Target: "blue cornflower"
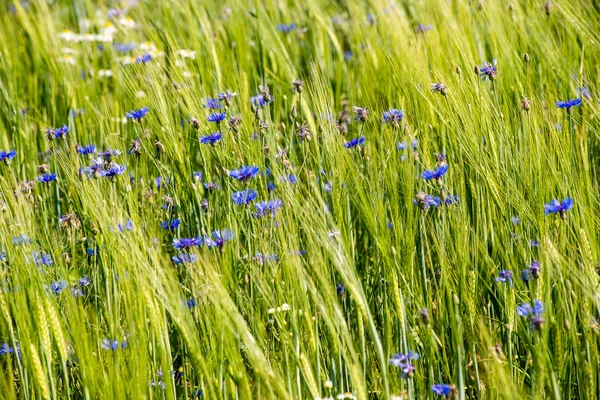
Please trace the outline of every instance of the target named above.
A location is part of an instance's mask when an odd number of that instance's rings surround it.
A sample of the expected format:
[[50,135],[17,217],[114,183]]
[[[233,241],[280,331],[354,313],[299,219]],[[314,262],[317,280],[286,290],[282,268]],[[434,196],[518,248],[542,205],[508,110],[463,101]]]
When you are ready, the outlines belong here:
[[360,136],[362,137],[357,138],[345,143],[344,146],[344,147],[348,149],[356,147],[362,145],[366,142],[366,138],[364,136]]
[[214,132],[214,133],[204,136],[199,139],[200,143],[207,144],[215,144],[219,142],[222,138],[222,136],[220,132]]
[[151,61],[152,60],[152,56],[149,54],[144,54],[140,56],[138,56],[136,57],[134,62],[137,63],[147,63]]
[[44,183],[48,183],[54,181],[56,178],[56,174],[54,173],[48,174],[50,173],[46,173],[37,177],[38,182]]
[[6,343],[2,343],[0,346],[0,356],[7,354],[14,354],[14,349]]
[[264,264],[266,262],[277,262],[279,259],[277,255],[278,254],[272,254],[268,255],[268,254],[263,255],[262,253],[256,253],[255,257],[252,259],[256,262],[260,264]]
[[444,203],[447,205],[453,205],[458,204],[458,203],[460,199],[457,195],[450,195],[445,198]]
[[60,281],[51,282],[50,289],[54,294],[60,294],[68,285],[68,283],[66,281],[62,280]]
[[494,81],[496,78],[497,68],[496,64],[497,66],[496,60],[493,60],[493,64],[487,62],[483,62],[483,63],[479,70],[479,74],[481,77],[484,82],[489,77],[490,81]]
[[357,106],[353,106],[353,111],[355,114],[355,118],[353,118],[357,121],[365,122],[367,119],[369,114],[369,110],[366,108],[361,107]]
[[228,88],[226,91],[219,94],[218,97],[219,101],[223,101],[228,108],[231,104],[232,99],[233,101],[233,97],[237,96],[237,92],[231,92]]
[[383,122],[389,124],[390,124],[397,128],[404,117],[404,113],[402,110],[396,109],[391,109],[389,110],[384,112],[383,115]]
[[230,171],[229,175],[233,178],[242,182],[248,181],[250,179],[256,176],[260,171],[259,167],[253,166],[244,166],[238,169]]
[[173,241],[173,245],[177,250],[188,249],[194,247],[198,247],[202,245],[202,239],[199,237],[195,238],[186,238],[174,239]]
[[449,167],[447,163],[443,165],[439,166],[434,170],[426,170],[422,173],[422,177],[426,180],[428,181],[429,180],[434,179],[439,181],[443,175],[445,175]]
[[126,341],[124,341],[119,344],[119,341],[115,340],[103,339],[101,343],[101,347],[105,350],[110,350],[114,351],[120,348],[125,348],[128,346],[127,345]]
[[177,265],[183,264],[187,264],[191,263],[196,262],[198,258],[196,255],[192,254],[179,254],[179,255],[171,257],[172,262]]
[[530,328],[540,330],[542,327],[544,320],[541,316],[544,310],[543,303],[539,300],[534,300],[533,308],[529,303],[523,303],[516,308],[517,314],[522,317],[528,318],[530,321]]
[[417,25],[416,30],[415,28],[416,33],[422,33],[433,30],[433,26],[430,24],[423,24],[421,23]]
[[203,183],[204,188],[209,191],[220,190],[221,190],[221,186],[213,182],[205,182],[207,183]]
[[588,88],[584,86],[585,87],[578,88],[577,92],[578,94],[578,95],[587,100],[590,100],[592,97],[592,95]]
[[25,245],[33,243],[33,240],[26,235],[24,234],[22,234],[18,236],[14,236],[12,239],[13,244],[17,246]]
[[276,25],[276,30],[280,32],[287,33],[292,32],[296,27],[296,23],[286,24],[281,23]]
[[99,172],[100,176],[105,177],[112,179],[116,178],[117,176],[121,175],[125,172],[126,168],[127,167],[120,165],[116,164],[112,164],[108,169],[104,169]]
[[77,153],[81,155],[88,155],[96,153],[96,149],[97,149],[95,145],[89,144],[91,145],[81,146],[77,146],[76,149]]
[[541,268],[539,261],[533,261],[530,266],[529,264],[527,269],[522,271],[521,276],[521,277],[526,283],[530,281],[532,279],[536,279],[539,277]]
[[118,150],[114,150],[110,148],[109,148],[103,152],[98,153],[98,156],[103,158],[104,160],[108,162],[112,160],[112,157],[115,157],[120,155],[121,153],[122,152]]
[[558,108],[562,108],[566,109],[569,114],[574,106],[575,107],[581,105],[582,101],[581,97],[576,99],[573,99],[565,101],[556,101],[556,105]]
[[206,245],[209,249],[216,247],[222,248],[226,241],[233,240],[234,234],[229,229],[225,229],[221,231],[217,230],[212,232],[212,238],[208,236],[205,236],[204,241]]
[[511,216],[511,220],[510,218],[512,224],[516,226],[517,224],[518,226],[520,222],[520,218],[517,216],[513,216],[512,218]]
[[196,171],[195,172],[194,170],[193,175],[194,180],[199,181],[201,181],[203,177],[203,176],[202,172]]
[[267,183],[267,189],[269,192],[274,191],[278,188],[277,187],[276,184],[272,183]]
[[69,131],[69,127],[67,125],[63,125],[62,127],[54,129],[55,128],[51,127],[46,129],[46,136],[48,140],[60,139],[64,139]]
[[87,275],[84,276],[78,280],[77,284],[82,287],[87,287],[90,283],[90,281]]
[[274,99],[273,97],[270,97],[270,99],[267,103],[262,95],[258,95],[256,96],[251,96],[250,99],[251,104],[253,104],[258,107],[263,107],[268,104],[272,103]]
[[118,228],[120,232],[128,231],[132,231],[134,227],[133,221],[129,219],[125,222],[125,226],[120,223],[118,223]]
[[511,271],[509,270],[503,270],[499,272],[499,277],[496,277],[495,280],[499,282],[507,282],[507,280],[510,284],[510,286],[513,286],[513,275]]
[[181,221],[177,218],[173,218],[175,219],[160,222],[160,227],[164,230],[168,230],[172,231],[177,229],[178,228],[179,228]]
[[267,212],[271,212],[272,215],[275,215],[276,210],[283,206],[283,202],[279,199],[264,201],[259,203],[255,203],[255,205],[257,212],[254,216],[260,217],[266,215]]
[[90,257],[95,257],[98,253],[98,249],[92,248],[87,248],[86,250],[86,254]]
[[333,186],[333,182],[332,181],[328,181],[330,182],[325,183],[323,188],[324,188],[325,191],[329,193],[331,192]]
[[336,285],[336,290],[339,296],[343,296],[345,291],[345,289],[342,283],[338,282]]
[[213,113],[208,116],[207,119],[208,122],[213,122],[217,124],[219,124],[226,119],[226,112],[219,113],[217,112],[218,113]]
[[217,99],[207,98],[205,104],[203,104],[204,107],[212,110],[216,110],[221,108],[221,104],[219,103],[219,99]]
[[197,304],[196,300],[192,298],[190,298],[186,303],[187,307],[191,309],[192,308],[194,308]]
[[232,198],[234,204],[239,205],[244,205],[249,203],[253,201],[257,198],[258,194],[252,189],[247,189],[233,193]]
[[434,393],[440,396],[449,396],[453,395],[456,391],[456,389],[454,385],[442,384],[433,384],[431,388]]
[[539,241],[535,240],[533,240],[533,239],[529,241],[530,248],[531,247],[539,247],[540,245]]
[[129,52],[133,51],[136,47],[136,43],[115,43],[117,44],[113,44],[113,48],[117,51],[123,53]]
[[546,215],[556,213],[560,214],[561,218],[565,216],[566,211],[570,210],[573,206],[573,199],[569,197],[561,201],[554,199],[550,202],[544,205],[544,210]]
[[0,262],[7,262],[8,259],[7,258],[6,252],[2,251],[1,253],[0,251]]
[[53,264],[53,260],[50,254],[37,252],[38,251],[33,251],[32,253],[33,259],[36,264],[41,265],[49,266]]
[[388,360],[390,365],[398,367],[402,364],[404,364],[410,362],[410,360],[417,360],[420,358],[418,353],[409,350],[407,354],[393,354],[392,358]]
[[135,121],[141,121],[143,117],[147,115],[149,110],[147,106],[142,108],[138,110],[133,110],[126,113],[126,118]]
[[4,162],[8,165],[8,161],[16,156],[17,152],[13,149],[14,150],[6,151],[0,151],[0,162]]
[[413,204],[420,206],[427,210],[431,207],[438,207],[442,204],[442,200],[438,197],[421,192],[419,192],[413,200]]
[[97,158],[92,161],[92,165],[88,166],[89,167],[84,168],[82,172],[87,176],[90,177],[99,177],[104,164],[103,160],[101,158]]

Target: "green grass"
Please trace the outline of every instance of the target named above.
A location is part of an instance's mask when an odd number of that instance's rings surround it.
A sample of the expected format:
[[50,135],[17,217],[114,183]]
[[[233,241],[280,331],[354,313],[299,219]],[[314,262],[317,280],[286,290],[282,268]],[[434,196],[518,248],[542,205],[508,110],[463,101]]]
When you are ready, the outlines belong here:
[[[591,1],[557,1],[547,10],[542,1],[413,1],[381,2],[341,1],[187,2],[144,0],[126,10],[135,27],[122,16],[106,17],[110,7],[128,7],[110,2],[38,0],[23,5],[0,1],[0,150],[16,149],[17,156],[0,167],[0,249],[8,259],[0,264],[0,341],[21,354],[0,354],[0,399],[76,398],[91,399],[159,398],[190,399],[201,389],[203,399],[322,399],[350,392],[357,398],[433,399],[432,384],[452,384],[458,399],[591,399],[600,397],[599,248],[600,79],[600,5]],[[227,116],[242,116],[237,131],[221,125],[223,138],[217,146],[201,144],[198,138],[216,130],[202,104],[227,89],[237,92]],[[80,173],[93,159],[76,153],[76,144],[121,150],[113,160],[128,170],[116,179],[90,178]],[[195,263],[175,265],[173,239],[206,235],[229,228],[235,236],[220,249],[194,248]],[[231,194],[246,188],[257,190],[258,200],[281,199],[285,205],[272,217],[255,218],[255,207],[234,205]],[[425,210],[412,204],[419,192],[440,194],[460,196],[458,204]],[[419,353],[413,377],[404,380],[387,359],[410,350]],[[529,319],[517,315],[516,306],[539,299],[544,305],[542,329],[531,329]],[[336,126],[340,110],[363,106],[371,111],[366,122],[350,121],[344,137]],[[68,41],[62,31],[98,34],[109,20],[113,25],[112,42]],[[274,99],[256,119],[249,100],[261,85],[268,87]],[[445,153],[449,170],[439,184],[421,179],[423,170],[436,168],[438,153]],[[228,176],[229,171],[251,164],[272,172],[242,183]],[[575,206],[563,216],[543,214],[545,202],[572,197]],[[577,99],[580,86],[592,94],[570,113],[555,106],[557,100]],[[497,59],[497,79],[481,81],[473,67]],[[384,110],[403,109],[405,116],[397,129],[381,122]],[[542,265],[539,277],[526,284],[519,276],[536,259]],[[45,127],[69,126],[65,140],[46,140]],[[126,111],[150,107],[141,123],[123,122]],[[120,58],[152,53],[151,62],[125,65]],[[57,175],[56,182],[37,183],[39,166]],[[159,223],[176,217],[182,221],[176,232],[164,232]],[[513,271],[514,287],[495,280],[501,270]],[[90,279],[81,296],[73,296],[72,289],[83,275]],[[33,251],[50,255],[52,265],[35,265]],[[430,84],[442,81],[448,88],[447,96],[430,92]],[[300,142],[295,128],[305,123],[312,139]],[[364,136],[366,145],[346,150],[344,142]],[[134,138],[141,140],[141,155],[127,154]],[[290,90],[295,78],[305,81],[301,95]],[[112,45],[136,43],[132,52],[121,53]],[[49,286],[62,280],[69,285],[56,295]],[[115,351],[102,348],[103,339],[119,341]],[[297,24],[291,33],[276,30],[279,23]],[[24,233],[32,242],[17,246],[12,239]],[[75,214],[75,225],[60,224],[62,215]],[[195,50],[195,59],[181,58],[180,49]],[[214,182],[222,188],[210,193],[201,183]],[[530,111],[521,109],[523,96],[530,100]],[[418,33],[418,24],[431,25],[433,29]],[[294,184],[280,180],[293,174],[298,178]],[[426,325],[420,316],[425,308],[430,316]],[[407,150],[397,151],[397,142],[408,143]],[[130,219],[134,229],[118,230]],[[202,181],[194,180],[193,171],[202,172]],[[269,193],[266,183],[276,183],[277,189]]]

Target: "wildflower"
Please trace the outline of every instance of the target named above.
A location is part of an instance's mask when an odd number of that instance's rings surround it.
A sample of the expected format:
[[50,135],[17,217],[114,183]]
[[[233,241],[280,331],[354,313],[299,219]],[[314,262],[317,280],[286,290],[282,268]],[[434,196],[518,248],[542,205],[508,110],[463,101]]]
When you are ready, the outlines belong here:
[[539,300],[535,300],[533,307],[528,303],[523,303],[516,308],[517,314],[522,317],[528,318],[530,321],[530,328],[540,330],[544,321],[544,320],[541,316],[544,310],[543,303]]
[[194,180],[198,182],[202,180],[203,176],[202,172],[198,171],[194,171],[193,174],[193,176]]
[[434,93],[439,93],[443,95],[444,96],[446,96],[447,92],[447,87],[444,83],[440,82],[436,83],[432,83],[431,86],[431,91]]
[[459,200],[460,200],[458,196],[454,195],[450,195],[445,198],[444,203],[449,206],[452,205],[458,204]]
[[584,86],[585,87],[578,88],[578,90],[577,91],[579,96],[587,100],[591,100],[592,96],[591,93],[588,88]]
[[49,288],[53,293],[58,295],[59,294],[68,286],[67,282],[63,280],[59,281],[52,282]]
[[249,203],[253,201],[257,198],[258,195],[254,190],[250,189],[247,189],[233,193],[232,198],[234,204],[239,205],[244,205]]
[[279,199],[265,201],[258,203],[254,203],[257,210],[256,216],[259,217],[265,216],[267,212],[271,212],[271,215],[275,215],[276,210],[277,210],[283,206],[283,202]]
[[251,96],[250,100],[251,104],[257,107],[261,107],[261,108],[270,103],[274,100],[273,99],[269,94],[269,101],[265,101],[264,97],[262,95],[258,95],[256,96]]
[[530,266],[529,264],[527,269],[522,271],[521,276],[522,279],[527,283],[532,279],[537,279],[540,275],[540,269],[541,271],[540,263],[537,261],[533,261]]
[[118,223],[118,228],[120,232],[131,231],[133,230],[134,226],[133,221],[129,219],[125,222],[125,226],[120,223]]
[[48,140],[60,139],[64,139],[69,131],[69,127],[67,125],[63,125],[62,127],[54,129],[55,128],[51,127],[46,129],[46,136]]
[[296,24],[293,23],[289,24],[285,24],[281,23],[276,25],[276,30],[283,33],[289,33],[296,29]]
[[544,209],[545,215],[554,214],[552,213],[557,213],[563,218],[565,218],[566,211],[570,210],[573,206],[573,199],[569,197],[561,201],[554,199],[550,202],[544,205]]
[[98,253],[98,249],[88,248],[86,250],[86,254],[90,257],[95,257]]
[[110,162],[112,159],[112,157],[115,157],[120,155],[122,153],[118,150],[113,150],[110,148],[98,154],[99,157],[102,157],[105,162]]
[[77,145],[76,148],[77,153],[81,155],[86,155],[95,154],[96,152],[96,146],[91,144],[90,145],[84,146]]
[[222,136],[220,132],[214,132],[214,133],[204,136],[199,139],[200,143],[213,145],[219,142],[222,138]]
[[226,107],[230,107],[233,99],[233,97],[237,96],[237,92],[231,92],[228,88],[226,91],[219,94],[218,97],[219,101],[223,101],[225,103]]
[[569,114],[571,113],[573,107],[576,107],[582,104],[582,99],[580,98],[575,98],[577,99],[573,99],[564,101],[556,101],[556,105],[558,108],[562,108],[566,109]]
[[53,260],[50,254],[37,252],[38,251],[33,251],[32,254],[34,262],[38,265],[42,265],[49,266],[53,264]]
[[177,218],[173,218],[175,219],[160,222],[160,226],[163,230],[167,230],[172,231],[177,229],[180,225],[181,220]]
[[179,254],[179,255],[171,257],[171,261],[176,265],[193,263],[197,261],[198,259],[197,255],[191,254]]
[[220,190],[221,190],[221,186],[213,182],[206,182],[208,183],[203,183],[204,188],[209,191]]
[[0,162],[4,162],[8,165],[9,160],[15,157],[16,156],[16,152],[13,148],[13,150],[7,151],[0,151]]
[[116,340],[103,339],[101,343],[101,347],[105,350],[110,350],[114,351],[120,348],[126,348],[127,346],[126,340],[120,343]]
[[131,120],[140,122],[148,113],[149,110],[147,106],[142,108],[138,110],[133,110],[126,113],[126,118]]
[[443,175],[445,175],[449,167],[447,164],[443,164],[445,165],[438,166],[435,170],[426,170],[422,173],[422,177],[427,181],[433,179],[434,179],[439,182]]
[[207,119],[208,122],[212,122],[217,124],[217,125],[221,123],[222,121],[226,119],[226,113],[224,112],[221,113],[217,112],[218,113],[213,113],[208,116]]
[[292,90],[293,90],[300,94],[301,92],[302,94],[303,86],[303,82],[301,79],[297,79],[292,82]]
[[[264,255],[261,253],[256,253],[255,257],[253,259],[255,262],[261,265],[265,263],[266,262],[276,262],[279,260],[277,255],[276,254]],[[281,311],[281,309],[279,306],[277,311]]]
[[26,235],[24,234],[22,234],[18,236],[14,236],[12,239],[13,244],[17,246],[25,245],[33,243],[33,240]]
[[442,204],[442,200],[439,197],[430,195],[423,192],[418,192],[415,199],[413,201],[414,204],[423,207],[426,211],[431,207],[438,207]]
[[135,57],[134,63],[141,64],[147,63],[151,61],[152,59],[152,55],[150,54],[144,54],[140,56]]
[[225,242],[233,240],[234,236],[233,231],[232,233],[229,229],[225,229],[220,231],[218,230],[212,232],[212,238],[206,235],[204,239],[206,246],[210,249],[215,247],[220,248],[224,247]]
[[260,171],[259,167],[253,166],[244,166],[238,169],[230,171],[229,174],[232,178],[242,182],[245,182],[256,176]]
[[360,138],[356,138],[344,144],[344,147],[348,149],[356,147],[362,145],[366,142],[366,138],[363,136],[358,137]]
[[110,178],[108,179],[113,179],[121,175],[125,172],[126,168],[126,167],[121,165],[115,164],[113,164],[107,169],[100,170],[99,173],[100,176]]
[[522,110],[526,111],[527,113],[530,109],[530,100],[526,98],[528,97],[523,97],[522,101],[521,102],[521,106]]
[[511,216],[511,220],[510,218],[512,224],[516,226],[517,224],[518,226],[520,222],[520,218],[517,216],[513,216],[512,218]]
[[190,298],[186,303],[187,307],[191,309],[192,308],[194,308],[197,304],[196,300],[192,298]]
[[241,122],[241,117],[239,116],[233,116],[235,117],[231,117],[228,121],[229,129],[232,131],[237,133],[239,130],[239,126]]
[[218,98],[217,99],[207,98],[205,104],[203,104],[204,107],[212,110],[216,110],[221,108],[221,105]]
[[433,30],[433,26],[430,24],[428,24],[426,25],[421,23],[417,25],[416,30],[415,28],[416,33],[422,33]]
[[389,364],[393,366],[397,367],[401,369],[401,374],[404,379],[411,378],[414,374],[415,368],[411,361],[419,359],[419,355],[412,351],[410,351],[406,354],[394,354],[389,360]]
[[311,133],[308,127],[308,125],[304,124],[301,125],[296,128],[296,133],[298,137],[301,141],[307,140],[307,141],[311,140]]
[[384,112],[383,115],[383,121],[384,123],[391,124],[394,128],[398,128],[399,127],[399,123],[403,120],[404,116],[404,112],[402,110],[396,109],[391,109],[389,110]]
[[456,392],[456,388],[454,385],[442,384],[436,384],[432,385],[432,391],[436,394],[440,396],[448,396],[448,397],[452,396]]
[[53,181],[56,180],[56,174],[54,173],[48,174],[50,173],[46,173],[37,177],[38,182],[43,183],[48,183]]
[[84,169],[83,168],[83,173],[89,177],[94,176],[92,177],[98,178],[102,169],[104,164],[102,159],[101,158],[97,158],[92,161],[92,165],[89,166]]
[[486,62],[484,62],[479,70],[479,74],[481,77],[483,81],[485,81],[488,77],[490,81],[494,81],[496,78],[497,68],[496,63],[496,59],[495,61],[494,59],[493,64]]
[[509,282],[511,287],[513,286],[513,275],[511,271],[507,270],[503,270],[499,272],[499,277],[496,277],[495,280],[499,282]]
[[353,118],[357,121],[365,122],[367,119],[369,114],[369,110],[366,108],[359,107],[354,105],[353,110],[354,114],[355,112],[355,118]]
[[0,356],[8,354],[14,354],[14,349],[11,347],[6,343],[2,343],[0,346]]
[[186,238],[174,239],[173,241],[173,245],[177,250],[188,249],[194,247],[198,247],[202,245],[202,239],[199,237],[195,238]]

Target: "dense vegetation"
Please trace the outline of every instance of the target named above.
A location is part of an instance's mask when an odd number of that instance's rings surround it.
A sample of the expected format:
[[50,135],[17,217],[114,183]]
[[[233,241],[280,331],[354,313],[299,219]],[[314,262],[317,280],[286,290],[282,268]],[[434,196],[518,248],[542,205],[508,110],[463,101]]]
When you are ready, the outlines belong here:
[[4,399],[72,398],[97,399],[154,398],[180,399],[359,398],[544,398],[591,399],[600,397],[599,251],[600,73],[600,3],[588,0],[558,2],[470,0],[326,1],[141,1],[32,0],[0,3],[0,397]]

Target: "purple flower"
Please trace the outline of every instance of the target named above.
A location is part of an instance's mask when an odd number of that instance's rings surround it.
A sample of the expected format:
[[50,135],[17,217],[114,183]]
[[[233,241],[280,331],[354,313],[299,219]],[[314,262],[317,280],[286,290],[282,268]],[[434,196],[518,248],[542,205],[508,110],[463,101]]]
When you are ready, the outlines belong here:
[[250,189],[247,189],[233,193],[232,198],[234,204],[239,205],[244,205],[249,203],[253,201],[257,198],[258,194],[254,190]]
[[199,237],[195,238],[186,238],[174,239],[173,241],[173,245],[177,250],[188,249],[194,247],[198,247],[202,245],[202,239]]
[[187,264],[196,262],[198,259],[197,255],[191,254],[185,254],[183,253],[176,256],[171,257],[172,262],[177,265],[183,264]]
[[100,176],[110,178],[108,179],[113,179],[120,175],[121,175],[125,172],[126,168],[127,167],[120,165],[116,164],[112,164],[108,169],[104,169],[99,171]]
[[53,260],[50,254],[42,253],[35,251],[32,252],[33,259],[36,264],[41,265],[49,266],[53,264]]
[[274,216],[276,211],[283,206],[283,202],[279,199],[265,201],[258,203],[254,203],[257,210],[255,216],[260,217],[266,215],[268,211]]
[[151,61],[152,60],[152,56],[149,54],[144,54],[140,56],[138,56],[136,57],[134,62],[139,64],[140,63],[147,63]]
[[479,74],[484,82],[488,77],[493,82],[496,78],[497,68],[496,64],[496,60],[493,60],[493,64],[487,62],[483,62],[483,63],[479,70]]
[[129,119],[140,122],[144,116],[146,116],[149,110],[147,106],[142,108],[138,110],[133,110],[126,113],[126,117]]
[[69,127],[67,125],[63,125],[62,127],[54,129],[53,127],[47,128],[46,131],[46,135],[48,139],[48,140],[59,139],[64,139],[69,131]]
[[237,92],[231,92],[228,88],[226,91],[219,94],[218,97],[219,101],[223,101],[226,105],[228,108],[231,104],[232,99],[233,101],[233,97],[237,96]]
[[528,282],[532,279],[536,279],[539,277],[540,273],[540,268],[541,270],[540,263],[537,261],[533,261],[530,266],[529,264],[527,269],[522,271],[521,276],[521,277],[526,283]]
[[260,172],[259,168],[255,166],[244,166],[238,169],[230,171],[229,175],[233,178],[242,182],[245,182],[254,177]]
[[544,205],[545,216],[554,213],[559,213],[563,218],[566,211],[570,210],[573,206],[573,199],[569,197],[561,201],[554,199],[548,203]]
[[494,279],[499,282],[507,282],[507,280],[510,284],[510,286],[513,286],[513,275],[511,271],[509,270],[502,270],[504,271],[500,271],[499,276]]
[[396,128],[398,127],[400,122],[402,121],[404,117],[404,113],[402,110],[396,109],[391,109],[389,110],[384,112],[383,115],[383,122],[389,124]]
[[49,287],[51,291],[55,294],[60,294],[68,285],[66,281],[62,280],[60,281],[56,281],[51,283],[50,287]]
[[265,100],[263,95],[258,95],[250,97],[250,101],[252,105],[253,104],[258,107],[264,107],[264,106],[273,102],[273,97],[270,97],[270,98],[268,102],[266,101]]
[[286,33],[290,33],[291,32],[296,28],[296,24],[293,23],[289,24],[285,24],[281,23],[283,24],[277,24],[276,26],[276,30],[280,32]]
[[91,145],[83,146],[77,146],[76,150],[78,154],[83,155],[87,155],[96,153],[96,147],[97,146],[89,144]]
[[432,179],[439,180],[440,180],[443,175],[445,175],[449,167],[447,164],[443,164],[445,165],[438,166],[435,170],[427,170],[422,173],[422,177],[427,181]]
[[217,99],[207,98],[205,104],[203,104],[204,107],[212,110],[216,110],[221,108],[221,104],[219,103],[219,99]]
[[356,147],[362,145],[366,142],[366,138],[364,136],[360,136],[362,137],[357,138],[345,143],[344,146],[344,147],[348,149]]
[[220,231],[218,230],[212,232],[212,238],[206,235],[204,239],[207,248],[211,249],[216,247],[221,248],[224,246],[225,242],[233,240],[234,234],[229,229],[225,229]]
[[355,114],[355,118],[353,118],[357,121],[365,122],[367,119],[369,114],[369,110],[366,108],[355,106],[353,106],[353,111]]
[[222,136],[220,132],[214,132],[214,133],[204,136],[199,139],[200,143],[213,145],[219,142],[222,138]]

